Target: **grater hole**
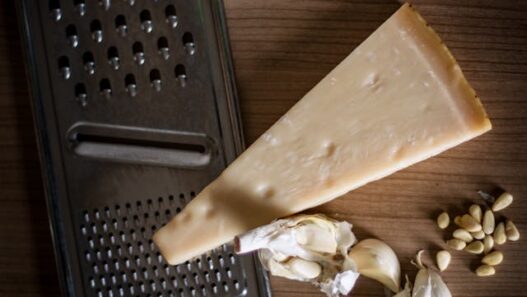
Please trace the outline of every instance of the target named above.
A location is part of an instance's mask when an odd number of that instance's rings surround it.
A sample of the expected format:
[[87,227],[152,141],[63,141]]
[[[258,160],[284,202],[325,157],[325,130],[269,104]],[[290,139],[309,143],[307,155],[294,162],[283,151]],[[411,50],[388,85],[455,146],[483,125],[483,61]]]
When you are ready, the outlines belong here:
[[66,37],[70,46],[75,48],[76,47],[78,46],[79,42],[79,38],[76,27],[72,24],[71,24],[66,27]]
[[[125,78],[125,87],[127,92],[130,96],[135,97],[137,94],[137,86],[135,76],[132,74],[127,74]],[[129,208],[128,205],[127,208]]]
[[134,58],[134,60],[137,64],[142,65],[145,63],[145,56],[143,46],[141,42],[135,42],[132,47]]
[[143,10],[142,12],[141,10],[140,16],[141,26],[140,24],[141,29],[145,31],[147,33],[151,33],[153,30],[153,24],[151,14],[149,10]]
[[165,9],[165,14],[167,23],[168,23],[171,28],[176,28],[178,23],[178,20],[175,7],[172,5],[168,5]]
[[53,20],[58,21],[62,18],[62,13],[60,3],[58,0],[51,0],[48,2],[48,6]]
[[82,57],[85,71],[89,73],[87,74],[93,75],[95,72],[95,62],[94,57],[92,53],[88,51],[89,52],[85,52]]
[[166,37],[160,37],[158,40],[157,44],[158,46],[158,51],[162,56],[165,60],[168,60],[170,56],[168,44],[168,41]]
[[[82,83],[77,83],[75,86],[75,97],[77,102],[83,107],[87,105],[87,97],[86,86]],[[88,212],[85,212],[85,216],[86,222],[89,222],[89,217]]]
[[90,28],[92,32],[96,30],[102,30],[102,26],[99,20],[95,19],[96,20],[92,20],[92,22],[90,24]]
[[61,74],[63,78],[67,80],[68,79],[71,77],[71,70],[69,62],[69,59],[65,56],[60,56],[58,60],[58,67]]
[[114,70],[118,70],[120,66],[120,61],[118,51],[116,47],[112,46],[108,48],[107,55],[108,61],[111,66],[112,66]]
[[109,10],[109,9],[111,5],[111,0],[100,0],[98,1],[99,5],[100,6],[105,10]]
[[[80,83],[78,83],[75,88],[75,94],[78,95],[84,93],[84,94],[86,93],[86,89],[84,84]],[[89,222],[89,219],[88,220]]]
[[127,24],[126,23],[126,19],[124,15],[117,15],[115,19],[115,26],[117,31],[121,36],[125,36],[127,34],[128,30]]
[[99,84],[101,94],[105,97],[108,98],[110,98],[112,93],[111,86],[109,79],[104,78],[104,79],[101,80]]
[[78,15],[82,16],[86,14],[86,5],[85,0],[75,0],[73,1],[75,8],[75,10],[80,14]]
[[175,74],[176,78],[179,82],[181,87],[183,87],[186,85],[187,75],[186,73],[185,66],[181,64],[177,64],[175,68]]
[[90,27],[91,35],[92,39],[98,43],[101,43],[103,39],[103,35],[101,22],[99,20],[95,19],[90,23]]
[[168,48],[168,42],[167,38],[164,37],[160,37],[158,40],[158,48],[162,48],[164,47]]
[[49,9],[51,10],[56,9],[60,9],[60,1],[56,0],[50,0],[49,3]]
[[193,36],[190,32],[185,32],[182,38],[182,41],[186,51],[189,55],[193,55],[195,52],[195,44]]
[[162,84],[160,71],[158,69],[154,69],[150,71],[150,76],[149,74],[151,85],[157,92],[161,91]]

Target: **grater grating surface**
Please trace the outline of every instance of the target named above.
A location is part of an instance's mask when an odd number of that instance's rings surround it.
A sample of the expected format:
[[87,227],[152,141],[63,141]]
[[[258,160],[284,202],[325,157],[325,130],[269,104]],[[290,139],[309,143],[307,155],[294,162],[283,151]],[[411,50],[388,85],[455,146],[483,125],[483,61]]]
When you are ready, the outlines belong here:
[[153,233],[179,211],[232,160],[243,148],[221,2],[217,0],[105,0],[93,1],[73,0],[49,1],[23,0],[17,5],[25,39],[28,71],[32,88],[33,107],[45,181],[49,212],[62,284],[68,296],[270,296],[269,288],[263,272],[253,257],[234,255],[230,246],[222,246],[192,261],[176,266],[167,265],[150,239]]
[[175,213],[178,213],[194,194],[192,192],[186,195],[182,193],[177,197],[171,196],[145,200],[146,204],[142,201],[98,209],[84,211],[80,224],[80,231],[83,236],[82,245],[87,247],[84,253],[84,270],[89,271],[87,280],[90,287],[100,296],[132,296],[142,294],[154,296],[239,296],[248,288],[242,269],[238,264],[239,259],[230,246],[224,245],[207,254],[178,266],[168,266],[150,238],[155,230]]

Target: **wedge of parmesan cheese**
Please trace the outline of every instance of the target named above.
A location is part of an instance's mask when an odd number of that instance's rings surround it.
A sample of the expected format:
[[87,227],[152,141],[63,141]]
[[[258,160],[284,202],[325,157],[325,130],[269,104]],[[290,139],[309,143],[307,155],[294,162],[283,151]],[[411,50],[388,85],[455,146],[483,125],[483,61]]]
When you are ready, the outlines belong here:
[[363,185],[428,158],[490,130],[491,125],[477,96],[464,77],[456,61],[437,35],[409,5],[405,4],[323,79],[208,186],[179,214],[155,234],[154,241],[169,263],[178,264],[231,240],[237,235],[277,218],[292,214],[327,202]]

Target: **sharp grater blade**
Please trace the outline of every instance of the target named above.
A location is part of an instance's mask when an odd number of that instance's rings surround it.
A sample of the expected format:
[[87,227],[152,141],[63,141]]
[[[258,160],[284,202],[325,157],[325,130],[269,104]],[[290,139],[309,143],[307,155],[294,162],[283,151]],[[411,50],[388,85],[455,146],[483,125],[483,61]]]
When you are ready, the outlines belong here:
[[243,150],[243,144],[221,0],[88,0],[18,1],[18,12],[25,44],[26,64],[30,80],[33,107],[51,225],[62,286],[66,296],[271,296],[266,276],[253,256],[236,256],[230,246],[222,246],[196,259],[177,266],[168,266],[150,239],[154,231],[163,225],[226,167]]

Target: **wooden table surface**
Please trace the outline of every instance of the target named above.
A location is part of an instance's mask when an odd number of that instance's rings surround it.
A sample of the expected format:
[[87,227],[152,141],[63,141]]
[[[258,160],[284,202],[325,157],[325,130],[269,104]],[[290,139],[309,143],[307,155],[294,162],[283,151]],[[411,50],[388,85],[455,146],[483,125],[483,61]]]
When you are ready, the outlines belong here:
[[[476,194],[476,190],[497,191],[502,187],[515,195],[515,203],[504,214],[514,220],[524,236],[519,242],[508,243],[500,247],[506,258],[492,278],[478,278],[472,271],[478,263],[478,257],[454,251],[451,266],[443,275],[454,296],[527,296],[527,165],[527,1],[421,0],[412,2],[444,40],[458,60],[465,74],[482,99],[494,126],[491,132],[431,159],[361,188],[315,210],[352,222],[358,238],[378,237],[390,244],[399,255],[404,273],[415,275],[416,271],[408,262],[419,248],[434,253],[443,246],[446,235],[436,228],[433,219],[442,208],[457,213],[472,202],[483,203]],[[251,143],[399,7],[399,2],[386,0],[265,0],[225,0],[244,128],[247,142]],[[0,296],[58,296],[58,291],[51,239],[47,220],[27,89],[13,4],[7,0],[0,3]],[[273,277],[272,282],[274,296],[322,296],[317,290],[305,284]],[[382,286],[375,282],[361,277],[351,296],[383,296]]]

